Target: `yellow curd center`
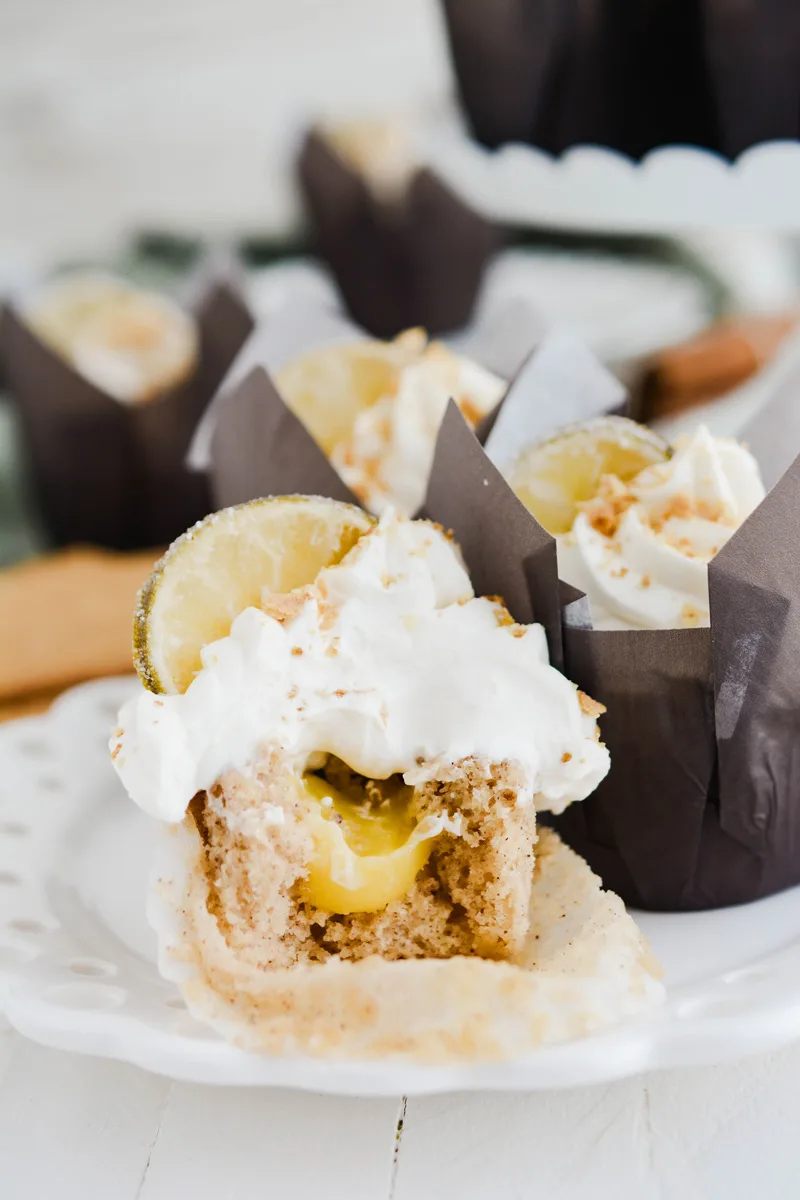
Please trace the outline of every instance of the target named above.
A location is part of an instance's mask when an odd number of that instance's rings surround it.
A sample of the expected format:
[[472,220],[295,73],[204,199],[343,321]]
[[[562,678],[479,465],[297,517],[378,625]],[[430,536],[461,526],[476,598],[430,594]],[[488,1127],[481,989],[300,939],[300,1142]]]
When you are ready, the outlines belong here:
[[408,803],[413,789],[404,785],[385,791],[382,803],[371,803],[365,794],[360,802],[316,775],[306,774],[302,782],[304,792],[314,804],[314,828],[315,852],[305,883],[306,898],[314,905],[326,911],[341,914],[377,911],[405,895],[430,856],[434,839],[417,828],[408,813]]

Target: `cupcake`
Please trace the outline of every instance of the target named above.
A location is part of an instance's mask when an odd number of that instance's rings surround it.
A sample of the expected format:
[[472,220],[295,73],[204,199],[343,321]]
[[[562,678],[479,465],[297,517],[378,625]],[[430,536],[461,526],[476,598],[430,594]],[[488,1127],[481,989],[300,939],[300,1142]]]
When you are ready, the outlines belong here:
[[[601,371],[599,387],[597,363],[577,337],[561,330],[547,335],[509,384],[493,373],[436,342],[429,342],[423,330],[408,330],[389,343],[365,338],[362,331],[336,314],[316,306],[290,305],[256,330],[239,354],[195,437],[189,459],[196,469],[210,472],[216,507],[284,491],[296,475],[294,459],[314,464],[315,490],[332,498],[362,503],[375,514],[390,504],[407,515],[415,513],[424,498],[438,431],[449,399],[454,400],[465,419],[491,451],[520,444],[520,429],[526,441],[553,427],[565,403],[578,415],[590,417],[625,406],[625,390],[613,376]],[[277,441],[283,448],[282,454],[264,452]],[[554,363],[558,378],[549,378]]]
[[[419,329],[407,330],[389,343],[367,338],[362,331],[330,313],[302,306],[284,311],[257,331],[241,352],[200,430],[192,451],[192,462],[201,470],[223,462],[239,468],[212,472],[215,501],[222,506],[281,491],[295,470],[294,457],[315,458],[321,449],[329,461],[322,494],[362,503],[376,515],[389,505],[409,516],[418,509],[424,498],[438,431],[449,399],[453,398],[473,428],[492,413],[508,388],[506,382],[476,363],[454,354]],[[265,443],[288,438],[286,452],[280,456],[264,454]]]
[[458,329],[469,319],[486,265],[499,243],[496,228],[469,207],[417,158],[410,129],[399,121],[320,126],[307,135],[298,160],[299,181],[308,208],[318,252],[331,269],[352,317],[374,335],[385,339],[418,324],[436,334]]
[[[558,810],[587,796],[609,769],[596,720],[602,709],[550,664],[545,630],[496,598],[478,594],[455,540],[439,525],[386,510],[377,523],[360,508],[303,496],[264,499],[216,514],[177,541],[145,587],[137,615],[136,658],[146,688],[122,710],[111,748],[114,765],[133,800],[162,823],[148,914],[158,936],[161,970],[178,984],[192,1013],[247,1050],[277,1054],[446,1061],[506,1058],[583,1033],[655,1006],[663,996],[647,946],[621,904],[551,830],[536,831],[536,811]],[[540,530],[487,461],[455,405],[451,405],[438,442],[469,439],[470,454],[461,457],[460,485],[485,505],[483,572],[502,562],[494,585],[524,578],[536,558]],[[449,484],[447,453],[438,453],[428,505],[440,489],[448,495],[441,517],[477,531]],[[531,596],[525,587],[515,597],[528,612]]]
[[205,480],[186,470],[182,461],[198,419],[253,323],[232,283],[215,275],[205,279],[192,305],[184,308],[164,296],[138,288],[122,279],[96,272],[78,271],[51,279],[8,304],[2,329],[3,357],[10,390],[18,408],[31,468],[36,501],[53,542],[60,544],[82,540],[125,550],[167,542],[188,522],[203,515],[210,508]]
[[649,430],[618,419],[584,424],[549,436],[504,466],[519,495],[556,536],[562,588],[570,584],[561,621],[565,672],[609,707],[602,729],[612,757],[612,770],[585,805],[555,819],[555,827],[626,902],[650,909],[689,910],[747,902],[800,883],[800,850],[794,756],[800,701],[795,669],[800,575],[788,548],[798,516],[795,371],[746,435],[752,447],[712,436],[703,426],[670,447]]
[[56,278],[31,293],[20,307],[20,314],[30,329],[89,383],[123,404],[144,404],[185,382],[197,367],[200,349],[198,325],[193,316],[162,295],[137,288],[112,276],[83,272]]
[[606,146],[638,159],[658,145],[677,143],[714,148],[716,130],[703,43],[703,16],[698,2],[676,4],[669,0],[623,5],[596,0],[581,4],[548,0],[511,0],[499,7],[485,0],[442,0],[458,89],[476,138],[491,148],[511,141],[526,142],[556,155],[580,143]]

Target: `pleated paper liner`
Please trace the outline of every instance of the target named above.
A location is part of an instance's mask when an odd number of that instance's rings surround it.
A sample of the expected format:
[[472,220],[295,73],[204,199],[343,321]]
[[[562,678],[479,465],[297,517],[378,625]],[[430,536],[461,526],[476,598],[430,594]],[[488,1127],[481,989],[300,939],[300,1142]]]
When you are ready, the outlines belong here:
[[704,147],[732,159],[759,142],[800,136],[800,12],[792,0],[767,0],[761,3],[732,4],[729,0],[645,0],[627,5],[606,0],[506,0],[500,5],[481,0],[441,0],[460,95],[476,138],[492,148],[507,142],[526,142],[556,155],[578,144],[606,146],[637,159],[658,146],[674,144]]
[[462,327],[471,315],[484,271],[500,242],[498,229],[460,199],[429,167],[417,169],[400,201],[392,202],[375,197],[361,176],[328,145],[323,136],[313,131],[306,138],[298,162],[298,175],[309,211],[319,253],[331,269],[350,313],[370,334],[389,339],[404,329],[420,325],[435,335]]
[[601,727],[612,757],[611,773],[582,807],[575,806],[554,822],[563,835],[627,902],[650,909],[688,910],[744,903],[800,883],[800,556],[796,552],[800,511],[800,372],[797,368],[743,435],[758,461],[770,493],[708,566],[711,627],[688,630],[604,632],[564,624],[565,673],[608,705]]
[[750,147],[768,140],[800,138],[800,6],[793,0],[759,0],[745,4],[733,4],[728,0],[701,0],[707,68],[718,128],[717,148],[727,157],[733,159]]
[[86,542],[117,549],[132,549],[167,543],[211,508],[206,479],[185,467],[186,452],[197,423],[253,322],[231,280],[206,277],[188,306],[199,324],[200,354],[196,372],[181,385],[146,403],[124,405],[82,377],[31,330],[12,302],[7,303],[2,325],[2,357],[7,382],[20,419],[36,502],[53,544]]

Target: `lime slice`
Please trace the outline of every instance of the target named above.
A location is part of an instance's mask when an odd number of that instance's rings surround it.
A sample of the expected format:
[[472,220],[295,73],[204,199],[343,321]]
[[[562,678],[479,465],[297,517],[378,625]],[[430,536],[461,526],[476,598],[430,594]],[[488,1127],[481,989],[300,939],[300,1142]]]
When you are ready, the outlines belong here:
[[400,372],[404,366],[420,357],[425,350],[426,338],[421,330],[409,330],[390,343],[367,339],[353,344],[338,344],[313,351],[291,362],[277,373],[276,382],[279,391],[288,406],[305,425],[329,456],[336,445],[348,437],[358,414],[385,396],[392,396],[396,391]]
[[206,645],[228,634],[234,618],[248,606],[263,607],[272,593],[284,593],[313,582],[322,567],[337,563],[373,524],[372,518],[357,507],[318,497],[285,496],[257,500],[210,515],[176,540],[156,567],[140,593],[134,620],[134,665],[144,684],[151,692],[185,692],[201,665],[200,650]]
[[613,475],[626,483],[647,467],[664,461],[672,455],[669,444],[648,428],[624,417],[606,417],[567,427],[548,439],[526,448],[512,465],[508,473],[508,481],[515,492],[544,528],[552,534],[569,533],[580,504],[596,498],[603,475]]

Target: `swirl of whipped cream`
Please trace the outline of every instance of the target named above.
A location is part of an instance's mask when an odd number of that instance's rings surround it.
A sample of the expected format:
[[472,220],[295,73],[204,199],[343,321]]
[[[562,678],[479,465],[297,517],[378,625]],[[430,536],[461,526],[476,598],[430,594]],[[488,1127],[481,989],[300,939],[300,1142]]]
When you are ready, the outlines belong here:
[[449,400],[453,398],[470,424],[474,425],[500,401],[506,389],[505,382],[472,361],[455,356],[434,342],[419,360],[401,368],[395,394],[385,396],[358,414],[348,438],[333,449],[332,462],[346,483],[370,511],[379,514],[390,505],[405,515],[412,515],[422,504],[433,459],[436,437]]
[[702,425],[691,435],[678,439],[672,459],[647,468],[625,485],[613,477],[605,477],[602,494],[582,507],[569,534],[557,539],[560,577],[587,593],[596,629],[692,627],[709,624],[708,563],[766,495],[756,463],[745,447],[732,440],[716,438]]
[[488,763],[515,762],[523,769],[526,786],[524,800],[557,811],[589,794],[609,770],[609,753],[598,739],[597,706],[549,664],[543,627],[515,625],[500,603],[475,596],[455,545],[432,523],[402,519],[390,510],[338,565],[321,570],[314,585],[293,593],[295,615],[248,608],[234,620],[230,635],[203,648],[201,669],[184,695],[156,695],[144,690],[123,707],[112,743],[113,763],[132,799],[148,813],[170,822],[179,821],[196,792],[211,787],[226,769],[248,770],[266,749],[278,748],[298,774],[319,762],[319,753],[333,753],[366,777],[380,779],[401,772],[414,785],[434,777],[443,764],[473,757]]

